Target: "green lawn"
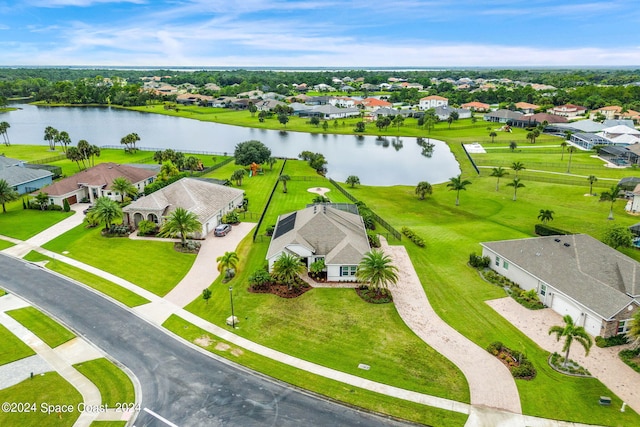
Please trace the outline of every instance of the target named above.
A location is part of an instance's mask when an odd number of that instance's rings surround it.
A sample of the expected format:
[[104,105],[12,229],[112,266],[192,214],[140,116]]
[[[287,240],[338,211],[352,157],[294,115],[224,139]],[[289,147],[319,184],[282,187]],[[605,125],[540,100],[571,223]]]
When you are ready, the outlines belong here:
[[[220,339],[177,316],[172,314],[162,326],[189,341],[197,344],[211,352],[217,354],[249,368],[259,371],[285,382],[358,407],[423,424],[444,427],[464,426],[467,415],[425,406],[354,387],[300,370],[240,348],[233,344]],[[203,341],[202,338],[206,338],[211,341]]]
[[125,372],[124,372],[111,362],[105,358],[100,358],[74,365],[78,371],[93,382],[100,391],[103,405],[107,405],[111,408],[115,408],[117,403],[131,403],[135,402],[135,393],[133,384]]
[[[100,227],[88,229],[82,224],[44,245],[46,249],[60,253],[67,251],[65,255],[121,277],[160,296],[166,295],[185,275],[189,270],[195,259],[195,255],[182,253],[175,251],[171,242],[159,242],[136,240],[125,238],[107,238],[102,236]],[[216,267],[212,262],[212,268]]]
[[14,244],[8,241],[0,239],[0,251],[8,248],[14,246]]
[[36,335],[50,347],[54,348],[70,340],[76,336],[73,333],[37,309],[31,306],[5,312]]
[[[35,352],[21,340],[8,330],[7,328],[0,324],[0,335],[2,338],[2,344],[0,347],[0,366],[35,354]],[[1,421],[0,425],[3,425]]]
[[119,285],[58,260],[53,259],[34,251],[30,251],[23,259],[33,262],[48,261],[45,266],[46,268],[78,281],[130,307],[146,304],[149,300]]
[[6,204],[7,213],[0,213],[0,234],[10,237],[22,240],[26,240],[53,225],[74,214],[74,212],[48,211],[30,210],[23,210],[21,200]]
[[[34,427],[51,426],[72,427],[80,414],[77,410],[78,404],[83,401],[80,393],[56,372],[50,372],[35,376],[11,387],[0,390],[0,402],[27,402],[36,404],[35,412],[9,413],[0,410],[0,426],[7,426]],[[55,411],[49,414],[42,408],[43,403],[47,409],[50,405],[70,405],[74,412],[62,413],[60,417]]]
[[126,421],[95,421],[90,424],[90,427],[125,427],[127,423]]

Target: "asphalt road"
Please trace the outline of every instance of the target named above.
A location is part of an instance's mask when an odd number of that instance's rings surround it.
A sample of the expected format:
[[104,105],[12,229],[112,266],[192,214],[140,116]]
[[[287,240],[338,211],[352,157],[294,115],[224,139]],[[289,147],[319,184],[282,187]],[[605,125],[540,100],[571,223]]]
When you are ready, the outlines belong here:
[[[0,286],[40,307],[59,319],[128,368],[136,375],[141,385],[141,408],[147,408],[179,427],[205,426],[400,426],[405,424],[324,400],[254,374],[236,366],[210,357],[182,343],[126,310],[104,298],[45,270],[0,254]],[[169,425],[142,410],[135,423],[136,427]]]

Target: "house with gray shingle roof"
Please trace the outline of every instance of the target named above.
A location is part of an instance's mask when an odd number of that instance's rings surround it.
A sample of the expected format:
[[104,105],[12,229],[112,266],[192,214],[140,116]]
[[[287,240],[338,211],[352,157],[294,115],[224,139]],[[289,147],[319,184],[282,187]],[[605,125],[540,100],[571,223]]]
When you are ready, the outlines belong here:
[[185,177],[148,195],[142,197],[123,208],[124,223],[135,226],[142,220],[146,220],[161,224],[163,219],[170,215],[177,207],[181,207],[195,214],[202,225],[202,231],[192,237],[197,238],[204,238],[220,223],[223,216],[242,205],[244,196],[244,191],[238,189],[218,184],[212,180],[201,178],[191,178]]
[[370,249],[365,227],[360,215],[335,208],[329,205],[318,204],[295,212],[279,215],[272,239],[270,243],[266,258],[271,269],[275,261],[284,253],[290,253],[300,257],[308,269],[313,262],[323,258],[327,271],[327,281],[355,281],[355,273],[358,265],[364,256]]
[[491,259],[490,268],[513,281],[526,291],[534,289],[543,303],[561,315],[570,315],[577,326],[583,326],[588,333],[594,336],[608,337],[626,333],[633,317],[640,307],[640,263],[586,234],[579,234],[488,242],[481,243],[483,254]]
[[53,173],[47,170],[31,168],[23,161],[2,156],[0,156],[0,180],[4,180],[16,191],[20,194],[30,193],[39,189],[52,183]]

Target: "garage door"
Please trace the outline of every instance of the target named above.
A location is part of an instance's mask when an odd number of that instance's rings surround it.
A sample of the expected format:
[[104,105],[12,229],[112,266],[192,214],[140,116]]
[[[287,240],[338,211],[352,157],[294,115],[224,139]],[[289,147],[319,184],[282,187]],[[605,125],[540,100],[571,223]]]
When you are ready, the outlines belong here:
[[574,321],[579,321],[581,312],[570,302],[561,295],[556,293],[553,297],[553,300],[551,308],[562,316],[570,315]]
[[66,199],[70,206],[77,203],[77,195],[72,195],[74,196],[71,196]]
[[588,315],[586,315],[585,323],[584,327],[587,332],[588,333],[593,336],[597,336],[600,335],[601,329],[601,320]]

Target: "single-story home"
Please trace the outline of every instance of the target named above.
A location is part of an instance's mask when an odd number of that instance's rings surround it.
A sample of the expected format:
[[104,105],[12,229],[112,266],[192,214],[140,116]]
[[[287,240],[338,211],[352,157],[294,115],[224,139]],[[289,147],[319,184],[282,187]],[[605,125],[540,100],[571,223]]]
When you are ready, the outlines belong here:
[[355,281],[355,275],[358,265],[364,256],[371,250],[362,218],[354,207],[354,213],[338,209],[328,204],[316,204],[295,212],[284,214],[278,217],[273,236],[269,246],[266,258],[271,270],[275,261],[284,253],[290,253],[299,257],[308,269],[313,262],[323,258],[326,266],[328,281]]
[[509,124],[512,120],[516,120],[520,119],[524,114],[518,111],[513,111],[505,109],[501,109],[485,114],[483,117],[485,121],[503,123]]
[[145,186],[153,182],[158,174],[156,170],[108,162],[100,164],[82,171],[70,177],[58,181],[40,190],[49,195],[50,204],[63,205],[63,200],[67,200],[70,205],[87,198],[92,204],[96,198],[106,196],[118,201],[122,195],[110,188],[115,178],[123,177],[130,181],[140,192],[144,191]]
[[301,117],[318,117],[326,120],[352,117],[359,116],[362,111],[358,108],[340,108],[329,104],[320,105],[312,109],[304,111],[299,111],[298,114]]
[[490,268],[513,281],[526,291],[535,289],[541,301],[561,315],[570,315],[577,326],[583,326],[588,333],[594,336],[608,337],[626,333],[634,315],[640,307],[640,263],[586,234],[578,234],[487,242],[481,243],[483,256],[487,256],[491,259]]
[[23,161],[2,156],[0,156],[0,179],[6,181],[8,185],[20,194],[30,193],[48,185],[52,183],[53,173],[44,169],[31,168]]
[[457,108],[451,107],[447,105],[443,105],[435,108],[435,113],[439,120],[444,121],[448,119],[452,112],[458,113],[458,118],[460,119],[471,118],[471,110],[461,108]]
[[220,223],[223,216],[242,205],[244,196],[244,191],[232,187],[221,185],[207,179],[185,177],[146,196],[140,198],[123,208],[124,223],[137,227],[138,223],[143,220],[148,220],[160,225],[163,219],[170,215],[177,207],[181,207],[197,215],[199,221],[202,225],[202,231],[192,237],[197,238],[204,238]]
[[534,127],[545,122],[548,124],[565,123],[569,121],[564,117],[550,114],[546,113],[538,113],[534,114],[527,114],[522,116],[518,119],[511,120],[511,125],[514,127],[526,128],[529,127]]
[[485,103],[483,103],[476,101],[472,101],[474,102],[465,103],[461,105],[461,108],[468,109],[472,111],[483,112],[489,111],[490,109],[490,105]]
[[534,113],[536,109],[540,108],[538,105],[525,102],[517,102],[519,103],[515,103],[515,107],[520,111],[521,111],[526,114],[532,114]]

